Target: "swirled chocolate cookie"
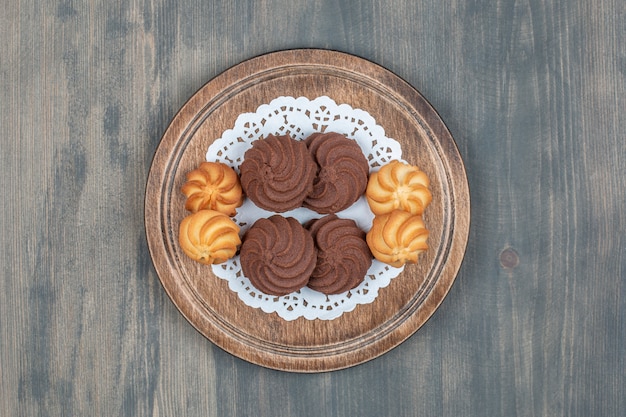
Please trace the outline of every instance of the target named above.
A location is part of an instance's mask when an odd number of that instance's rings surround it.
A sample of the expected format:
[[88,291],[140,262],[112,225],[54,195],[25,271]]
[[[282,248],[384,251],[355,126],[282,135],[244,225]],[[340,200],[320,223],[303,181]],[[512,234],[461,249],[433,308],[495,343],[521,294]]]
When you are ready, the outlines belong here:
[[372,255],[365,240],[365,234],[356,224],[353,220],[339,218],[335,215],[329,215],[309,223],[308,227],[312,234],[317,248],[317,262],[308,284],[310,288],[325,294],[338,294],[354,288],[362,282],[372,262]]
[[304,206],[322,214],[336,213],[349,207],[364,193],[367,186],[369,170],[369,165],[360,147],[355,141],[337,133],[314,133],[305,140],[307,146],[319,168],[313,184],[313,190],[304,201]]
[[275,212],[283,212],[300,207],[307,196],[312,190],[317,167],[304,142],[292,139],[288,135],[280,136],[268,135],[266,138],[254,141],[251,148],[244,155],[244,160],[240,166],[241,184],[246,195],[258,206],[264,209]]
[[304,228],[297,220],[291,217],[286,218],[279,215],[275,215],[257,220],[245,234],[240,252],[240,260],[243,274],[250,279],[253,286],[264,293],[270,295],[282,296],[298,290],[306,285],[316,264],[317,255],[313,240],[309,231]]

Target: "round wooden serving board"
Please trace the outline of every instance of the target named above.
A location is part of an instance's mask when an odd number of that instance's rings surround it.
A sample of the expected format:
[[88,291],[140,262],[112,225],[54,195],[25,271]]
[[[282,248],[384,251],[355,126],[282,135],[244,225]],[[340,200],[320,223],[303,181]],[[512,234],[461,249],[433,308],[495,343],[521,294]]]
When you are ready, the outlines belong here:
[[[305,49],[276,52],[251,59],[232,67],[203,86],[183,107],[168,127],[155,154],[147,183],[145,205],[145,223],[148,243],[153,262],[165,290],[179,310],[196,329],[218,346],[238,357],[269,368],[297,372],[320,372],[344,368],[368,361],[392,349],[418,330],[439,306],[451,287],[462,261],[469,233],[470,210],[468,185],[462,160],[450,133],[436,112],[420,93],[393,73],[373,63],[348,54],[324,50]],[[186,174],[204,160],[208,146],[226,130],[232,128],[239,114],[249,112],[279,96],[308,97],[328,96],[338,104],[345,103],[368,112],[385,130],[387,136],[398,141],[402,145],[404,159],[425,171],[430,176],[433,201],[426,211],[424,219],[429,230],[429,250],[420,256],[418,265],[410,265],[384,289],[371,304],[361,305],[333,320],[309,320],[302,318],[290,321],[245,305],[223,280],[213,275],[211,268],[192,261],[183,254],[178,243],[179,222],[188,214],[184,209],[184,196],[180,191]]]

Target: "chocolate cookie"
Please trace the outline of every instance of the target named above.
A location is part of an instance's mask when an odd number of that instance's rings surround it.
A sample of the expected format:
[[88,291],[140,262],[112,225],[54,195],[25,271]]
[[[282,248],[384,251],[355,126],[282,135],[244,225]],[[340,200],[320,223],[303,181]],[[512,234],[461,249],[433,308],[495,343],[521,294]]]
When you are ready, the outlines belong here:
[[312,191],[317,167],[304,142],[292,139],[288,135],[280,136],[268,135],[267,138],[254,141],[251,148],[244,153],[244,161],[240,166],[241,184],[246,195],[258,206],[264,209],[275,212],[284,212],[301,206],[304,200]]
[[316,264],[317,256],[312,236],[296,219],[290,217],[286,218],[279,215],[273,215],[267,219],[263,218],[256,221],[246,233],[244,237],[240,252],[240,260],[243,274],[250,279],[253,286],[264,293],[270,295],[282,296],[298,290],[306,285]]
[[353,220],[339,218],[335,215],[329,215],[308,224],[310,230],[317,248],[317,261],[308,284],[310,288],[325,294],[338,294],[354,288],[362,282],[372,262],[372,255],[365,240],[365,233],[356,224]]
[[304,141],[319,167],[313,186],[313,190],[304,201],[304,206],[322,214],[336,213],[349,207],[365,192],[367,186],[369,170],[369,165],[360,147],[355,141],[337,133],[314,133]]

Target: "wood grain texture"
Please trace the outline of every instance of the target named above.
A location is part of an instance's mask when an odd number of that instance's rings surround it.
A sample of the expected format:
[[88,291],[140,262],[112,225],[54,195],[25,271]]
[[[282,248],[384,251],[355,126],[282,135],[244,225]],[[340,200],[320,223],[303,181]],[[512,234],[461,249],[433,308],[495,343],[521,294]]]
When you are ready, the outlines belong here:
[[[118,415],[248,415],[271,416],[312,415],[415,415],[618,416],[626,409],[625,391],[626,297],[626,175],[625,121],[620,112],[626,107],[626,5],[620,0],[433,1],[263,1],[201,2],[164,0],[128,2],[21,0],[1,3],[0,108],[0,186],[3,192],[0,220],[0,407],[10,416]],[[468,250],[458,279],[437,313],[413,337],[380,358],[350,369],[319,375],[297,375],[268,370],[239,360],[210,344],[186,322],[166,296],[150,262],[143,227],[143,197],[151,158],[168,123],[186,100],[208,80],[238,62],[269,51],[298,47],[320,47],[350,52],[387,67],[423,92],[451,129],[466,164],[472,199],[472,222]]]

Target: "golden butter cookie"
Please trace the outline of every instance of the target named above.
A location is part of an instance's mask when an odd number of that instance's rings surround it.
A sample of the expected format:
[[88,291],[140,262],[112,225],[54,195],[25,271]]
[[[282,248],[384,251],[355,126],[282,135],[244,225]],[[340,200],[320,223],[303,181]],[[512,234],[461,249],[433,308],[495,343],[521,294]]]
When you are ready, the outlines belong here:
[[243,201],[243,196],[242,189],[239,178],[234,169],[223,163],[217,162],[202,162],[198,168],[192,171],[187,174],[187,182],[182,186],[181,191],[187,198],[185,205],[186,209],[193,213],[203,209],[215,210],[231,216],[236,215],[236,209],[242,205]]
[[421,216],[412,214],[405,211],[397,210],[392,211],[392,212],[376,216],[373,221],[372,227],[366,236],[367,243],[372,253],[376,259],[380,261],[395,267],[400,267],[407,263],[417,263],[419,254],[428,249],[427,239],[429,234]]
[[383,166],[379,171],[371,173],[366,191],[366,198],[372,212],[376,215],[387,213],[397,209],[413,214],[420,215],[432,200],[432,195],[429,189],[430,181],[427,175],[417,167],[395,160]]
[[214,210],[200,210],[195,213],[191,214],[183,219],[180,225],[179,232],[179,242],[181,247],[187,256],[196,261],[205,264],[218,264],[224,262],[235,255],[238,247],[241,243],[239,235],[239,226],[229,217],[225,214]]

